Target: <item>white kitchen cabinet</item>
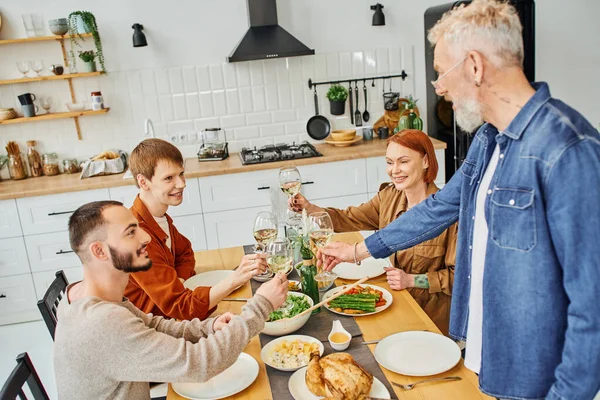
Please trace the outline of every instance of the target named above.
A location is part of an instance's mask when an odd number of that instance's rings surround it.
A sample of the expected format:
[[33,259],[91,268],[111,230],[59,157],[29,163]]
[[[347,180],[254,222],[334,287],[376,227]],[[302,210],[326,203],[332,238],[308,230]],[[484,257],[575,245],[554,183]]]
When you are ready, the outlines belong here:
[[193,250],[196,251],[207,250],[207,245],[203,214],[196,214],[182,217],[174,217],[173,222],[175,226],[181,234],[191,241]]
[[255,243],[253,235],[253,227],[256,214],[261,211],[271,211],[271,206],[265,206],[261,207],[257,207],[210,213],[204,213],[204,219],[208,249],[214,249],[223,248],[246,245]]
[[273,185],[278,185],[278,170],[268,170],[244,173],[213,176],[200,178],[199,182],[202,204],[202,208],[205,213],[245,208],[270,205],[270,190]]
[[0,277],[29,273],[29,264],[23,237],[15,237],[17,238],[0,239]]
[[30,264],[31,272],[52,271],[73,267],[79,267],[81,263],[77,255],[72,251],[69,241],[69,235],[67,231],[38,235],[25,236],[25,241]]
[[32,277],[30,273],[0,278],[0,325],[36,320],[41,319],[41,316],[37,307],[37,301]]
[[17,205],[22,228],[24,235],[29,235],[54,232],[66,231],[68,228],[68,221],[73,212],[82,205],[92,201],[109,200],[110,198],[108,189],[93,190],[52,195],[17,199]]
[[367,192],[367,185],[365,159],[356,159],[347,161],[318,164],[297,167],[301,175],[303,184],[301,190],[304,196],[308,199],[313,200],[358,194]]
[[36,272],[32,274],[37,300],[42,299],[48,288],[52,283],[56,277],[56,272],[62,269],[65,274],[69,284],[79,281],[83,279],[83,267],[74,267],[72,268],[60,268],[55,270],[39,272]]
[[18,214],[17,210],[16,201],[12,199],[0,201],[0,239],[5,238],[22,236],[22,232]]
[[[198,184],[198,179],[186,179],[186,187],[184,190],[184,195],[182,204],[176,207],[169,207],[167,213],[172,217],[196,214],[202,213],[202,205],[200,199],[200,194]],[[134,185],[130,186],[125,186],[110,188],[109,191],[111,200],[119,201],[122,202],[125,207],[130,208],[140,190]]]

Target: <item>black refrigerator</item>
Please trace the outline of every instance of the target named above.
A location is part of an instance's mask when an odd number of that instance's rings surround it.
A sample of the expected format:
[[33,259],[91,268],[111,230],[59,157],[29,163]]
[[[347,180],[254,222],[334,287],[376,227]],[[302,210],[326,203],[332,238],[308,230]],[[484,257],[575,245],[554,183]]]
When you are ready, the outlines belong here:
[[[427,132],[430,136],[448,143],[445,155],[446,171],[446,180],[449,180],[454,173],[460,166],[465,158],[473,136],[461,130],[456,124],[452,104],[437,96],[433,87],[429,82],[436,80],[437,76],[433,68],[433,49],[427,39],[427,34],[444,13],[457,6],[463,4],[468,5],[471,0],[448,3],[432,7],[425,11],[424,19],[425,54],[427,101]],[[535,74],[535,5],[534,0],[508,0],[516,8],[523,27],[524,55],[524,72],[530,82],[534,82]]]

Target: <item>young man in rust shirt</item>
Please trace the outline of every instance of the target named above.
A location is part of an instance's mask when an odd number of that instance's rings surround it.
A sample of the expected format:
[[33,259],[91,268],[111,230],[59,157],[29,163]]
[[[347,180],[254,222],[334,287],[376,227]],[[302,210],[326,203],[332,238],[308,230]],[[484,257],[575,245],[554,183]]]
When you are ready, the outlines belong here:
[[147,139],[140,143],[133,151],[130,158],[130,169],[140,190],[131,209],[139,224],[152,238],[146,249],[154,266],[148,271],[131,273],[124,295],[143,312],[183,320],[189,320],[195,318],[205,319],[210,315],[219,302],[239,286],[245,283],[254,275],[266,271],[267,266],[264,255],[255,254],[244,256],[238,269],[228,278],[213,287],[198,287],[193,290],[184,288],[183,282],[195,274],[195,259],[191,242],[178,232],[167,212],[169,206],[177,206],[182,203],[185,189],[184,162],[181,152],[173,145],[161,139]]

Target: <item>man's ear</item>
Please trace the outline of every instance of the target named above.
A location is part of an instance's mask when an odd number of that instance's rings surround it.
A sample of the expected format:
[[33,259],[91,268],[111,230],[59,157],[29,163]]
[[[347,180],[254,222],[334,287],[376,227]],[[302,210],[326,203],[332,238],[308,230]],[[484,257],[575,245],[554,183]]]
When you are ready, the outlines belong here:
[[139,173],[136,177],[136,179],[140,188],[141,189],[145,190],[149,190],[149,181],[144,175],[140,174]]
[[473,77],[474,84],[479,87],[483,79],[484,71],[484,60],[482,55],[477,51],[471,51],[469,54],[469,58],[472,62],[470,66],[470,70],[469,71]]
[[89,250],[93,258],[98,260],[101,261],[106,261],[110,258],[102,242],[96,241],[93,242],[89,244]]

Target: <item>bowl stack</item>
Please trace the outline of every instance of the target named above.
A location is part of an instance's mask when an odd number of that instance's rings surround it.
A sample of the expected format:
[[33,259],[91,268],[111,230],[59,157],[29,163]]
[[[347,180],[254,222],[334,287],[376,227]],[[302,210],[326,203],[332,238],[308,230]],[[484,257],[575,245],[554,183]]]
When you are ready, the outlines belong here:
[[331,132],[330,136],[325,139],[326,143],[333,145],[337,147],[343,147],[350,146],[359,141],[362,140],[362,136],[356,136],[356,129],[347,129],[345,130],[335,130]]
[[53,34],[61,36],[66,34],[69,30],[68,23],[66,18],[61,18],[59,19],[50,20],[49,23],[49,28],[50,30]]

